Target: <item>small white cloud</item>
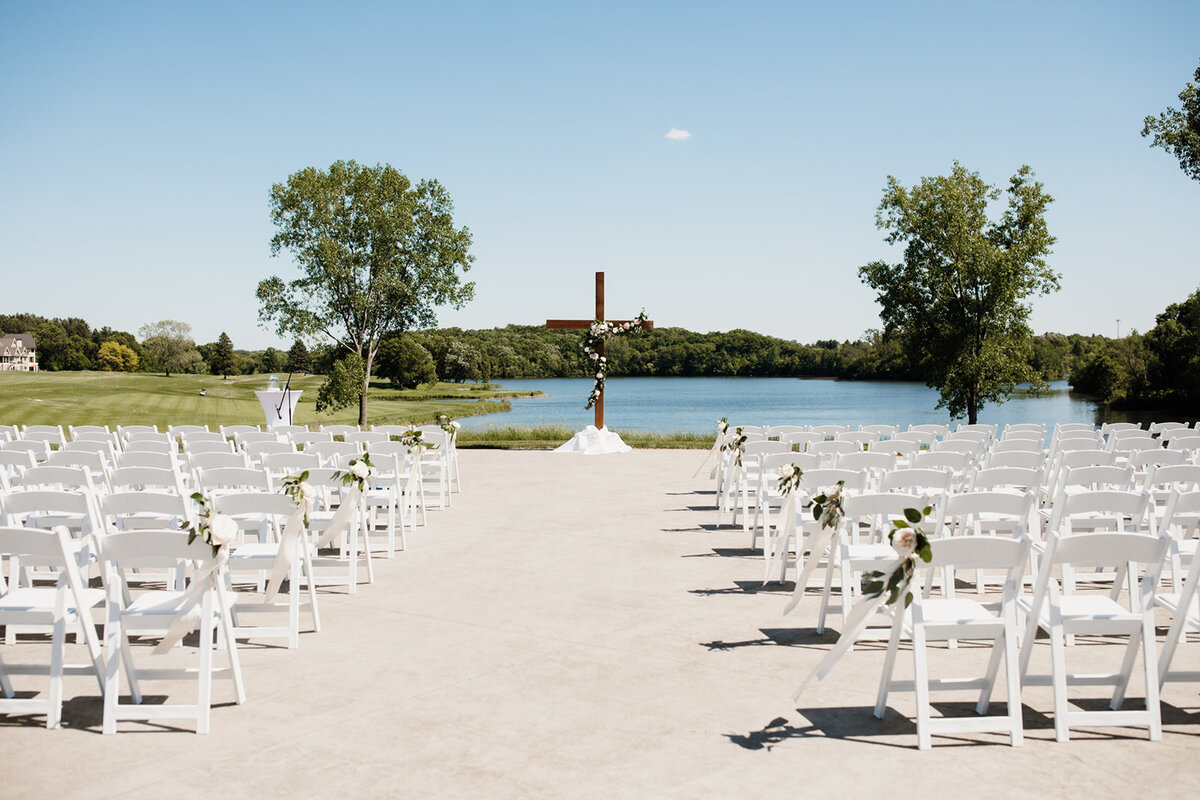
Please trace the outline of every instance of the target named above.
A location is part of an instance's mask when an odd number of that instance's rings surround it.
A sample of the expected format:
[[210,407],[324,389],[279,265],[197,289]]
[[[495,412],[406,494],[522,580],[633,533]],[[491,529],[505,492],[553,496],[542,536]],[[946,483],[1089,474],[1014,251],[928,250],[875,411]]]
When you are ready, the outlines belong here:
[[665,134],[665,138],[676,141],[683,141],[689,139],[691,135],[690,131],[672,128]]

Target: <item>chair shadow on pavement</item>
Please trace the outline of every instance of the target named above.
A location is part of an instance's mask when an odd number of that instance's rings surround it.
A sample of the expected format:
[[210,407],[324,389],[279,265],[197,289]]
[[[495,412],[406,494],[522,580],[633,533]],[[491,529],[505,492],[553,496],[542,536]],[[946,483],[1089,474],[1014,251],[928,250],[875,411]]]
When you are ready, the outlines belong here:
[[733,582],[732,586],[716,588],[705,588],[688,590],[690,594],[705,596],[773,594],[783,597],[790,596],[791,590],[787,589],[786,584],[782,585],[777,583],[765,584],[760,580],[740,580]]
[[751,548],[745,547],[743,548],[713,548],[710,552],[685,554],[680,557],[685,558],[709,558],[713,557],[734,558],[752,558],[761,559],[760,551]]
[[749,647],[774,646],[793,647],[808,647],[824,649],[837,641],[838,633],[828,629],[823,633],[818,633],[812,628],[760,628],[761,638],[736,641],[715,640],[710,642],[700,642],[699,644],[711,651],[733,650]]
[[[837,739],[916,750],[916,725],[913,719],[889,706],[883,720],[876,719],[868,706],[823,708],[799,708],[796,722],[779,716],[760,729],[743,734],[722,734],[726,739],[744,749],[769,751],[788,741],[819,737]],[[1199,736],[1200,713],[1191,709],[1186,710],[1164,703],[1162,708],[1164,724],[1170,733]],[[1008,746],[1008,735],[1003,733],[979,733],[962,735],[934,734],[934,747],[993,746]],[[1027,739],[1054,742],[1054,719],[1048,713],[1022,705],[1023,728]],[[1118,728],[1072,729],[1071,739],[1087,740],[1146,739],[1143,729]],[[932,703],[936,713],[944,717],[969,717],[975,715],[975,704],[969,701]],[[1103,698],[1074,700],[1072,705],[1093,710],[1108,707]],[[990,713],[1003,713],[1004,701],[994,704]],[[1192,730],[1179,730],[1187,726]]]

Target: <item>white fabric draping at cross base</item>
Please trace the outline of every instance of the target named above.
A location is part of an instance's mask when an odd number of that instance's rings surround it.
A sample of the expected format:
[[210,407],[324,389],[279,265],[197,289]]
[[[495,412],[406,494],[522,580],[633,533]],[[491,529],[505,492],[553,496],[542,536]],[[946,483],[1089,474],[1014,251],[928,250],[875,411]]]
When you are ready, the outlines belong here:
[[620,453],[631,451],[632,447],[625,444],[619,435],[605,427],[598,430],[594,425],[588,425],[584,430],[577,433],[568,442],[557,448],[553,452],[578,453],[590,455]]

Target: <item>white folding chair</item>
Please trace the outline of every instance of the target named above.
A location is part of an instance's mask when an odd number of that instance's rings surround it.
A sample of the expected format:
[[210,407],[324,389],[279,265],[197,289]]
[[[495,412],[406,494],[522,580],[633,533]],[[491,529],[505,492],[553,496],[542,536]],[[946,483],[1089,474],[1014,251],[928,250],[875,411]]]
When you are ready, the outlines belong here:
[[[324,539],[328,548],[338,551],[333,554],[315,554],[312,560],[317,585],[345,585],[349,594],[356,594],[360,576],[360,562],[364,567],[367,583],[373,582],[374,576],[371,550],[366,534],[366,510],[362,494],[354,501],[355,492],[344,484],[339,470],[323,467],[309,471],[308,483],[317,491],[324,507],[316,509],[309,514],[309,529],[313,536],[313,546],[318,547]],[[348,503],[353,503],[353,507],[346,507],[349,516],[346,527],[339,531],[330,531],[331,526],[338,520],[338,512]],[[334,498],[339,500],[338,510],[332,508]]]
[[[1200,682],[1200,671],[1171,670],[1173,658],[1186,633],[1200,631],[1200,552],[1195,539],[1180,540],[1181,529],[1194,531],[1200,518],[1200,491],[1184,494],[1176,491],[1169,502],[1163,533],[1169,540],[1169,550],[1173,573],[1172,592],[1155,594],[1155,604],[1170,614],[1172,618],[1159,661],[1159,689],[1168,682]],[[1186,581],[1179,578],[1179,565],[1184,558],[1188,564]],[[1186,542],[1189,546],[1180,558],[1180,545]]]
[[[239,574],[249,573],[256,590],[266,594],[261,600],[250,601],[243,591],[233,608],[234,635],[240,638],[287,638],[289,650],[298,647],[302,612],[309,612],[314,633],[320,631],[320,623],[311,539],[291,497],[281,493],[272,494],[248,492],[213,497],[213,509],[238,521],[240,527],[256,527],[260,529],[258,541],[239,543],[232,547],[228,557],[229,587],[234,585]],[[286,625],[245,625],[246,615],[286,615]],[[288,582],[288,594],[282,601],[278,599],[278,591],[284,577]],[[306,600],[301,601],[301,584],[306,586]],[[267,535],[266,528],[275,529],[277,536]]]
[[[920,588],[920,570],[913,586],[913,601],[907,612],[895,612],[874,714],[883,720],[890,691],[915,691],[918,749],[930,749],[933,733],[1008,732],[1011,746],[1023,745],[1021,686],[1019,675],[1016,600],[1021,584],[1021,573],[1030,548],[1029,538],[1009,539],[970,536],[952,539],[938,539],[931,542],[932,557],[926,577],[935,569],[953,576],[954,570],[1002,570],[1005,575],[1004,588],[998,610],[977,601],[953,596],[954,578],[945,582],[947,596],[934,598]],[[991,642],[991,654],[983,677],[930,679],[928,663],[929,641],[985,640]],[[978,689],[980,693],[975,708],[976,716],[932,716],[930,694],[933,690],[963,690]],[[911,638],[914,670],[913,681],[898,681],[893,678],[901,637]],[[1003,714],[987,715],[1002,659],[1004,663],[1008,706]]]
[[[843,625],[848,621],[855,598],[860,594],[860,577],[864,572],[883,569],[896,559],[896,552],[886,537],[894,519],[904,519],[906,508],[923,508],[930,503],[930,498],[892,492],[846,494],[843,501],[844,516],[842,525],[830,544],[841,582],[841,613]],[[817,631],[823,631],[828,607],[831,600],[832,571],[827,571]],[[889,637],[889,628],[872,626],[864,629],[858,635],[858,640],[883,640]]]
[[[0,575],[0,623],[9,631],[51,629],[51,647],[49,663],[16,663],[0,658],[0,714],[46,714],[48,728],[57,728],[61,720],[64,675],[93,675],[103,691],[101,647],[91,616],[93,610],[104,605],[103,589],[89,589],[85,586],[73,553],[73,545],[65,529],[46,530],[33,528],[0,527],[0,564],[8,563],[8,576]],[[48,675],[50,683],[46,693],[36,698],[18,697],[9,677],[16,675]],[[74,632],[76,641],[87,646],[89,661],[85,664],[65,664],[65,637]],[[21,577],[33,567],[52,570],[54,585],[38,585]],[[15,637],[8,637],[6,645],[16,646]]]
[[[1102,532],[1062,536],[1051,530],[1032,598],[1020,598],[1018,605],[1028,620],[1021,651],[1022,685],[1053,685],[1056,740],[1068,741],[1070,727],[1124,725],[1147,726],[1151,742],[1161,739],[1161,716],[1159,698],[1159,679],[1155,646],[1154,594],[1167,542],[1166,538],[1133,533]],[[1066,662],[1066,637],[1077,635],[1128,636],[1119,673],[1084,675],[1068,672]],[[1083,567],[1111,569],[1128,576],[1128,606],[1118,602],[1119,596],[1078,592],[1065,581],[1061,585],[1052,577],[1053,570]],[[1069,710],[1068,686],[1115,686],[1108,710],[1085,711]],[[1145,709],[1121,709],[1139,649],[1142,654],[1146,691]],[[1039,628],[1049,633],[1051,668],[1050,674],[1030,675],[1030,663]],[[1137,581],[1139,570],[1144,570],[1143,580]]]
[[[213,553],[212,547],[198,539],[188,544],[188,533],[169,530],[147,530],[110,534],[102,539],[100,553],[105,572],[108,597],[104,637],[105,677],[103,733],[114,735],[121,720],[194,719],[197,733],[209,733],[213,676],[232,679],[236,702],[244,703],[245,695],[232,620],[229,594],[222,590],[225,563]],[[141,668],[135,664],[130,637],[163,637],[153,655],[169,651],[175,637],[198,630],[198,664],[194,667]],[[181,562],[191,564],[192,573],[187,590],[148,590],[135,594],[125,579],[129,568],[172,569]],[[141,683],[148,681],[176,681],[188,679],[197,681],[196,703],[142,704]],[[229,666],[218,669],[213,666],[214,634],[219,627]],[[123,666],[132,703],[120,702],[120,670]]]

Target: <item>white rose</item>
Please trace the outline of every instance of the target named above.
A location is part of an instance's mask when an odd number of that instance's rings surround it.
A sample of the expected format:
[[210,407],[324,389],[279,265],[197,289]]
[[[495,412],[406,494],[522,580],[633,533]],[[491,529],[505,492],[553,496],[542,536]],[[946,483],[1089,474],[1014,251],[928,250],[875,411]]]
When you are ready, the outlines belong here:
[[456,420],[449,423],[454,430],[458,430],[462,427],[461,423]]
[[794,473],[794,469],[792,465],[788,465],[779,468],[778,473],[778,477],[782,479],[790,478]]
[[213,514],[208,521],[210,543],[215,546],[223,546],[231,543],[236,540],[239,530],[237,522],[228,516],[221,514]]
[[597,380],[599,380],[603,378],[603,373],[597,371],[596,376],[595,376]]
[[592,360],[596,360],[600,357],[599,356],[598,354],[593,352],[589,355]]
[[896,552],[903,558],[909,557],[915,552],[916,546],[916,534],[914,530],[909,528],[899,530],[892,536],[892,545]]
[[364,480],[369,477],[370,473],[369,467],[365,462],[358,460],[351,464],[349,468],[350,473],[360,480]]

